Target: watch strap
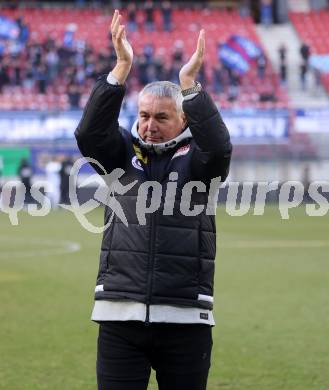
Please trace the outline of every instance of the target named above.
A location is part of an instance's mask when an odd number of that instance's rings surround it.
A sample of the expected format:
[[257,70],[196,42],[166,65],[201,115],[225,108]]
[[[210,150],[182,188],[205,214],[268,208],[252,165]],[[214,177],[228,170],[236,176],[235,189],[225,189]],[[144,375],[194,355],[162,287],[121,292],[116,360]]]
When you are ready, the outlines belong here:
[[197,81],[195,81],[195,86],[181,91],[181,92],[183,96],[184,97],[188,95],[200,92],[202,89],[201,83]]

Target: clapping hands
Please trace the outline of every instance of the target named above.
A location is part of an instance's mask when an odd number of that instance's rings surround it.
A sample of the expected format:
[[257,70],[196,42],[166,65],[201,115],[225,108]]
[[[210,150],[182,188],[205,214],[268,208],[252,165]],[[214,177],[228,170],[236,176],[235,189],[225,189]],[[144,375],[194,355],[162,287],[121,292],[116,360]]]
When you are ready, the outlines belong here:
[[202,65],[204,60],[205,46],[205,31],[201,28],[199,35],[196,49],[187,63],[180,69],[179,75],[180,83],[182,90],[187,89],[193,87],[199,71]]
[[133,51],[132,47],[126,37],[125,25],[121,24],[122,18],[118,10],[115,10],[112,20],[110,29],[112,38],[113,45],[115,50],[117,59],[117,63],[115,67],[112,71],[112,75],[118,80],[120,84],[123,84],[128,76],[133,62]]

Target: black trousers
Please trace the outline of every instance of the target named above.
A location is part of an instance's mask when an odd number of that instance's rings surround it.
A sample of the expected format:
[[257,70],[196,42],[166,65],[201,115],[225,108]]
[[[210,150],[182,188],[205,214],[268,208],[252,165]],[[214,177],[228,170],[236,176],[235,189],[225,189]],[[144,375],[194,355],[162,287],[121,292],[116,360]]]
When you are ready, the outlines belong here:
[[138,321],[108,321],[100,323],[98,340],[97,363],[97,378],[99,390],[146,390],[147,388],[152,367],[156,372],[156,377],[158,384],[159,390],[206,390],[208,374],[210,363],[212,344],[212,326],[201,324],[181,324],[151,323],[147,325]]

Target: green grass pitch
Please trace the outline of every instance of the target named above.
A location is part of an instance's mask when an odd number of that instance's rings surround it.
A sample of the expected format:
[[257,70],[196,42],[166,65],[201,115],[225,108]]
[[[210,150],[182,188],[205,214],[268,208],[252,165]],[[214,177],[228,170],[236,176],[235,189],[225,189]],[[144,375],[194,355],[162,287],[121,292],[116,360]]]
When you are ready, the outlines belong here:
[[[329,390],[329,215],[322,217],[308,217],[303,206],[291,211],[290,220],[282,220],[276,206],[266,208],[264,216],[254,216],[250,213],[243,217],[230,217],[222,207],[217,213],[218,253],[216,265],[216,286],[215,309],[216,325],[213,329],[214,344],[208,390]],[[97,325],[90,321],[101,236],[83,230],[70,212],[60,210],[43,217],[32,217],[23,212],[19,214],[19,226],[11,226],[7,215],[0,213],[0,389],[13,390],[35,390],[42,389],[81,390],[96,389],[95,364]],[[91,218],[99,226],[102,222],[102,209],[92,213]],[[148,389],[156,390],[156,383],[153,374]]]

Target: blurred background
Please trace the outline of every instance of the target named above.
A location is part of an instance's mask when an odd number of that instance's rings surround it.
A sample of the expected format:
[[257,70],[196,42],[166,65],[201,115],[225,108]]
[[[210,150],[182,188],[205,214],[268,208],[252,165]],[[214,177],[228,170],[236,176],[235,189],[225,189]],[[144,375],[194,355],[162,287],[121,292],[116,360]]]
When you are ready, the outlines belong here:
[[137,93],[144,84],[156,80],[170,80],[177,83],[179,69],[193,51],[200,27],[206,29],[206,59],[198,80],[212,95],[230,130],[234,146],[233,160],[229,180],[235,181],[256,180],[300,180],[307,185],[311,180],[327,180],[329,167],[329,10],[328,0],[231,0],[175,2],[167,1],[77,1],[0,1],[0,180],[2,184],[16,176],[30,176],[31,182],[65,170],[79,155],[73,134],[97,76],[111,71],[115,62],[115,54],[109,38],[109,26],[113,9],[121,9],[135,53],[134,65],[127,84],[128,88],[120,118],[121,125],[129,128],[134,120],[137,106]]

